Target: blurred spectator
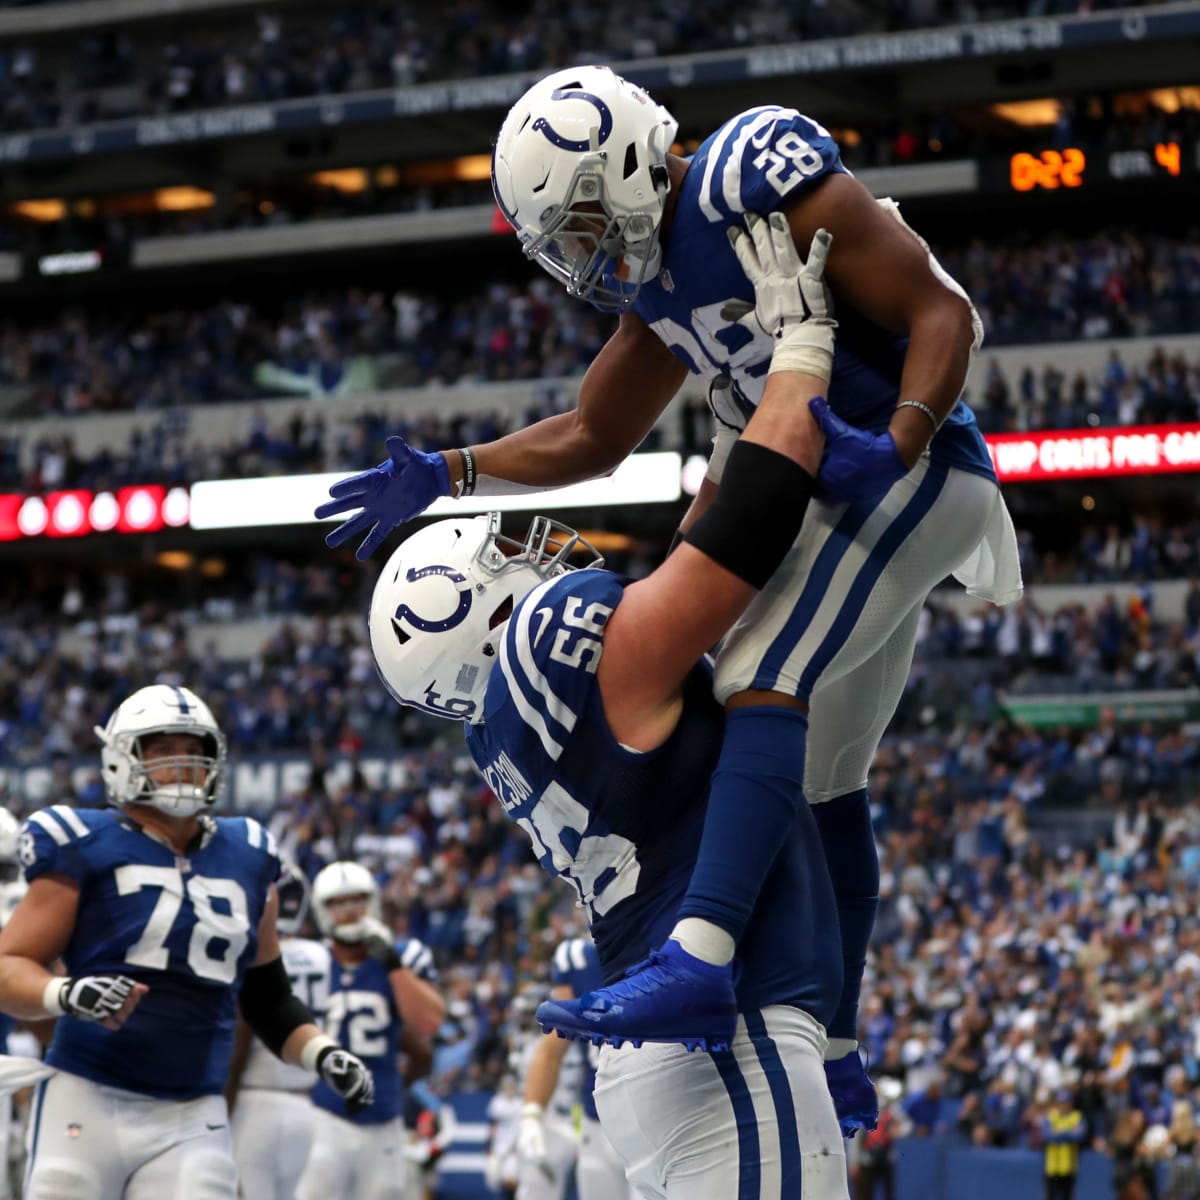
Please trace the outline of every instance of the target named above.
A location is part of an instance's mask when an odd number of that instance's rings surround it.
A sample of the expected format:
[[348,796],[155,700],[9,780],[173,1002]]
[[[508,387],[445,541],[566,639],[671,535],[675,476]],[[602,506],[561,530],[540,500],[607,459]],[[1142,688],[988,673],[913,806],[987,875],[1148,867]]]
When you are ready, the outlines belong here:
[[[76,41],[73,55],[27,45],[10,47],[0,59],[5,86],[0,95],[0,120],[7,129],[28,129],[120,117],[390,88],[428,81],[547,70],[583,61],[624,61],[790,41],[799,41],[943,24],[1045,16],[1044,0],[993,0],[984,4],[953,0],[934,7],[920,0],[905,0],[885,6],[854,0],[833,4],[775,6],[767,0],[749,0],[731,21],[727,6],[716,0],[692,0],[684,9],[663,1],[648,6],[625,0],[580,0],[566,7],[540,3],[515,9],[496,0],[470,0],[455,7],[454,14],[409,3],[344,5],[335,10],[281,8],[213,27],[196,26],[185,41],[167,41],[174,33],[169,26],[140,31],[89,31]],[[951,141],[954,123],[940,113],[920,140],[907,122],[890,131],[892,161],[911,161],[924,143]],[[1056,132],[1060,141],[1070,136],[1072,115],[1066,108]],[[1160,119],[1153,136],[1166,138],[1167,123]],[[1055,11],[1073,11],[1074,2]]]
[[1086,1133],[1083,1115],[1075,1105],[1073,1097],[1068,1089],[1060,1089],[1047,1107],[1043,1124],[1042,1136],[1044,1147],[1045,1200],[1073,1200],[1079,1169],[1079,1151]]
[[1178,1100],[1173,1106],[1171,1121],[1169,1128],[1170,1142],[1170,1155],[1166,1172],[1163,1200],[1200,1200],[1200,1146],[1198,1142],[1193,1110],[1189,1100]]
[[856,1200],[895,1200],[895,1139],[899,1122],[893,1108],[883,1102],[876,1129],[859,1134],[856,1145],[857,1157],[856,1161],[857,1169],[854,1194]]

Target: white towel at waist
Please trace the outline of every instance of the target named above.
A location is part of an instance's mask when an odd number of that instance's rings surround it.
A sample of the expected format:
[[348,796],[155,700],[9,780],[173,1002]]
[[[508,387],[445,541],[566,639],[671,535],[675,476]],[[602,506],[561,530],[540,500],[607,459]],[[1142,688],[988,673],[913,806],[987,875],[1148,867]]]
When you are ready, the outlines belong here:
[[969,594],[1000,606],[1008,605],[1020,599],[1023,589],[1016,533],[1001,492],[997,486],[994,504],[983,537],[966,561],[952,573],[954,578],[964,586]]

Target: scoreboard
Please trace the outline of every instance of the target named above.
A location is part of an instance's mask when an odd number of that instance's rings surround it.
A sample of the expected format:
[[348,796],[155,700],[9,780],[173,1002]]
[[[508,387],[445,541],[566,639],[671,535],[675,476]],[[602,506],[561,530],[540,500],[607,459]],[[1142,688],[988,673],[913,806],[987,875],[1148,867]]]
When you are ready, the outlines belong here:
[[1176,180],[1186,176],[1200,175],[1200,141],[1185,142],[1169,140],[1116,149],[1093,149],[1081,145],[1035,151],[1020,151],[1010,155],[1006,163],[1006,178],[996,181],[1001,188],[1018,193],[1065,191],[1087,189],[1101,183],[1117,183],[1135,180]]

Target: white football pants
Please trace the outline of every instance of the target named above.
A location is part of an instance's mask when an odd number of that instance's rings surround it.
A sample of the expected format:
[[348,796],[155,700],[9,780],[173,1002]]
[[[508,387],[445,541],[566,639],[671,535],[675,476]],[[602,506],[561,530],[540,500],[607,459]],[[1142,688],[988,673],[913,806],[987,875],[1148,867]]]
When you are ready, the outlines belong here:
[[823,1070],[825,1034],[813,1017],[792,1007],[774,1006],[742,1014],[731,1050],[719,1053],[688,1052],[682,1045],[646,1043],[641,1047],[602,1048],[595,1098],[605,1132],[626,1164],[629,1183],[650,1200],[849,1200],[844,1146]]
[[406,1172],[404,1150],[406,1134],[403,1123],[399,1118],[378,1125],[360,1125],[313,1106],[314,1134],[310,1155],[295,1193],[296,1200],[404,1200]]
[[626,1179],[624,1165],[602,1128],[599,1121],[585,1116],[582,1123],[576,1172],[576,1183],[580,1200],[641,1200]]
[[37,1086],[27,1136],[28,1154],[24,1200],[237,1200],[237,1174],[232,1155],[228,1113],[223,1096],[208,1096],[186,1101],[164,1100],[101,1085],[62,1071]]
[[293,1200],[312,1147],[316,1110],[307,1092],[292,1092],[269,1089],[247,1088],[239,1091],[232,1119],[233,1151],[241,1182],[241,1194],[244,1200]]
[[1015,560],[1016,542],[999,488],[983,476],[931,464],[926,456],[874,505],[810,503],[799,536],[785,560],[727,636],[717,658],[714,691],[720,701],[748,688],[778,691],[810,700],[804,791],[809,803],[825,802],[865,787],[878,744],[899,703],[912,663],[920,612],[931,590],[970,559],[988,535],[1001,528],[999,539]]

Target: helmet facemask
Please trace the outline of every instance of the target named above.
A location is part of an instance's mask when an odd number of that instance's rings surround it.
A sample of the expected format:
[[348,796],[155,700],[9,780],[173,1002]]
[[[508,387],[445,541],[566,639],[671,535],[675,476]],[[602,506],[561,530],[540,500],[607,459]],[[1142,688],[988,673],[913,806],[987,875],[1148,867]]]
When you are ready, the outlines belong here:
[[[183,735],[199,739],[201,746],[200,753],[157,756],[147,761],[144,754],[144,742],[157,736],[177,736],[184,732],[176,728],[145,731],[131,737],[129,753],[131,762],[129,776],[131,788],[136,788],[135,796],[125,802],[146,804],[174,817],[189,817],[214,803],[224,758],[224,748],[212,734],[188,731]],[[171,783],[158,783],[153,776],[159,773],[167,774],[173,770],[183,780]],[[200,783],[186,782],[199,777]]]
[[668,189],[666,166],[650,168],[660,197],[657,210],[622,214],[615,211],[606,191],[604,154],[597,152],[586,155],[579,164],[564,202],[541,213],[542,232],[539,236],[523,235],[524,251],[575,296],[604,311],[620,311],[632,305],[643,284],[655,278],[661,266],[660,222],[662,199]]
[[498,207],[517,233],[524,250],[572,294],[607,312],[630,308],[643,285],[656,277],[662,262],[661,231],[670,184],[667,157],[679,125],[673,116],[642,90],[603,66],[568,67],[543,78],[513,105],[498,134],[492,158],[492,185]]

